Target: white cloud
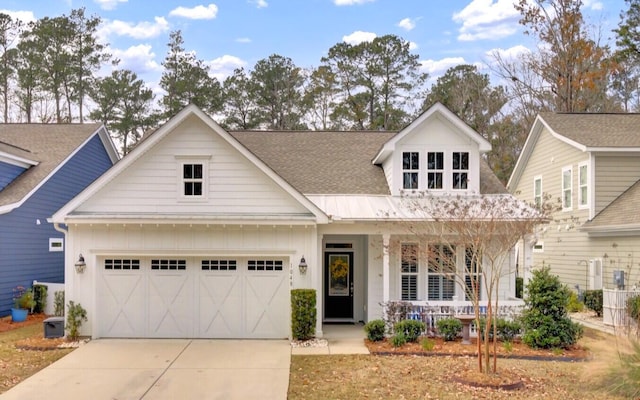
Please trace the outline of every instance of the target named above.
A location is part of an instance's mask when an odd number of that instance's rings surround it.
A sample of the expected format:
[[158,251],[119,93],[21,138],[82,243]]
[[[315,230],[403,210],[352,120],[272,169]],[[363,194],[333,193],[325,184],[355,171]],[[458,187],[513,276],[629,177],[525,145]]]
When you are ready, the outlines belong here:
[[224,55],[205,63],[210,67],[211,75],[217,79],[221,82],[227,77],[231,75],[235,69],[243,67],[247,64],[245,61],[237,57],[229,55]]
[[192,8],[188,8],[180,6],[170,11],[169,16],[181,17],[191,19],[213,19],[217,17],[218,7],[212,3],[207,6],[199,5]]
[[156,37],[169,30],[169,25],[164,17],[155,17],[155,22],[149,22],[145,21],[135,24],[119,20],[107,21],[101,25],[98,31],[98,37],[105,38],[113,34],[120,36],[128,36],[137,39],[146,39]]
[[604,7],[603,3],[601,1],[595,0],[583,0],[583,3],[584,7],[589,8],[592,10],[598,11],[603,9]]
[[492,49],[485,54],[492,59],[498,58],[502,60],[515,60],[519,58],[525,54],[531,54],[531,50],[523,45],[517,45],[510,48],[504,49],[500,48]]
[[236,38],[235,41],[238,43],[251,43],[251,39],[246,37]]
[[257,8],[264,8],[268,7],[268,2],[264,0],[252,0],[248,2],[254,4],[255,4]]
[[437,75],[442,75],[447,70],[452,67],[462,64],[466,63],[463,57],[452,57],[450,58],[446,58],[439,60],[426,60],[420,61],[422,71],[427,73],[432,76]]
[[155,61],[156,54],[152,52],[152,46],[145,44],[139,44],[141,45],[132,46],[124,50],[120,49],[110,49],[110,51],[114,57],[120,60],[120,62],[117,67],[119,69],[127,69],[132,71],[139,75],[151,72],[157,72],[162,71],[162,66]]
[[356,45],[363,42],[369,42],[374,40],[377,36],[376,34],[371,32],[356,31],[348,35],[342,37],[343,41],[347,43],[352,45]]
[[19,20],[25,23],[37,21],[32,11],[12,11],[10,10],[0,9],[0,13],[6,14],[12,18],[12,20]]
[[127,0],[94,0],[94,2],[98,4],[102,9],[107,10],[112,10],[116,8],[119,3],[125,3],[129,1]]
[[368,2],[372,2],[376,0],[334,0],[334,4],[338,6],[348,6],[355,5],[364,4]]
[[403,19],[396,25],[408,31],[410,31],[414,29],[416,25],[416,22],[410,18],[405,18]]
[[514,7],[514,0],[472,0],[462,11],[453,14],[453,21],[462,25],[459,31],[458,39],[462,41],[469,41],[485,39],[499,39],[517,33],[518,25],[517,21],[520,15]]
[[419,48],[417,47],[419,47],[417,43],[410,41],[409,44],[409,50],[415,50]]

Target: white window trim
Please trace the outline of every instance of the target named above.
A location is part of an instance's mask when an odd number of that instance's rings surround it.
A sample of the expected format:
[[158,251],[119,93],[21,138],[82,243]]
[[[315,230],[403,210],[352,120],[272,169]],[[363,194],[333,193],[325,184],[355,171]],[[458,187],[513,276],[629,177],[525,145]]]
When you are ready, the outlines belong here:
[[399,279],[398,282],[398,298],[402,299],[402,277],[406,275],[407,276],[416,276],[416,300],[413,301],[418,301],[422,299],[421,294],[422,294],[421,281],[421,272],[420,253],[421,249],[419,243],[413,242],[403,242],[400,244],[401,248],[405,245],[412,245],[416,246],[416,250],[417,252],[416,256],[417,260],[417,272],[413,273],[408,273],[402,272],[402,251],[400,251],[398,262]]
[[[538,176],[534,176],[533,181],[533,198],[534,204],[538,204],[536,200],[539,196],[540,202],[539,205],[542,205],[543,195],[543,188],[542,177],[543,176],[539,175]],[[539,195],[537,194],[536,193],[536,182],[539,181],[540,183],[540,191]]]
[[[562,211],[571,211],[573,208],[573,193],[572,189],[573,179],[573,171],[571,166],[562,168],[561,177],[561,193]],[[567,171],[569,172],[569,185],[568,189],[565,189],[564,184],[564,176]],[[565,191],[568,190],[570,195],[569,198],[570,203],[568,207],[565,204]]]
[[[423,172],[423,166],[426,166],[424,159],[424,152],[417,149],[403,149],[400,153],[400,186],[401,190],[408,192],[414,192],[423,189],[426,183]],[[418,153],[418,169],[416,170],[409,169],[408,171],[403,168],[403,157],[404,153]],[[417,184],[418,184],[417,189],[410,189],[404,188],[404,172],[417,172],[418,176]]]
[[49,238],[49,251],[52,252],[63,252],[64,250],[64,239],[62,238]]
[[532,252],[535,253],[543,253],[544,251],[544,242],[542,241],[536,241],[532,246]]
[[[589,170],[589,166],[588,162],[583,162],[578,165],[578,209],[589,209],[590,190],[591,184],[590,186]],[[584,200],[582,195],[581,174],[582,167],[586,167],[586,175],[585,179],[586,193],[585,195],[586,197]],[[584,204],[581,203],[585,200]]]
[[[208,200],[209,184],[209,161],[211,157],[210,155],[202,156],[176,156],[177,164],[177,195],[179,201],[194,202],[200,202]],[[184,185],[183,170],[184,166],[189,164],[201,164],[203,169],[202,174],[203,174],[202,183],[202,196],[188,196],[184,194]]]
[[[469,189],[470,173],[472,164],[471,163],[471,152],[468,150],[452,150],[450,153],[450,176],[451,182],[450,184],[451,190],[458,192],[463,191],[468,191]],[[460,153],[458,154],[467,153],[467,169],[454,169],[453,166],[454,153]],[[466,188],[454,188],[454,182],[453,175],[456,173],[465,173],[467,177],[466,180]],[[446,164],[445,169],[446,171]]]

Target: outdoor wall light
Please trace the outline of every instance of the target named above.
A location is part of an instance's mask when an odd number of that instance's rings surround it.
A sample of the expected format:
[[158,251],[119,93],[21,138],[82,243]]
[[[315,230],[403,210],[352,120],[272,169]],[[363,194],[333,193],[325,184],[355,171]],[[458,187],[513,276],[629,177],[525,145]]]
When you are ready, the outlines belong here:
[[86,267],[85,259],[84,258],[80,252],[78,260],[75,264],[75,268],[77,273],[83,273]]
[[308,266],[304,257],[303,255],[298,266],[301,274],[303,275],[306,274],[306,273]]

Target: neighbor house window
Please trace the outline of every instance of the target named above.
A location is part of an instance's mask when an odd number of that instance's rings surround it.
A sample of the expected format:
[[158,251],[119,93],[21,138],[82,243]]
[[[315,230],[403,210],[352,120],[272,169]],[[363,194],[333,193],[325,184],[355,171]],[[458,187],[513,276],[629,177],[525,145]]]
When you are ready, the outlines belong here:
[[445,245],[429,245],[428,263],[427,286],[427,296],[428,300],[452,300],[455,293],[455,281],[456,263],[455,248]]
[[64,251],[64,239],[62,238],[49,238],[49,251],[52,252],[60,252]]
[[477,293],[477,299],[481,298],[482,291],[481,280],[481,255],[477,252],[470,248],[465,248],[465,269],[464,273],[465,281],[465,301],[472,301],[474,298],[474,293]]
[[418,244],[401,244],[401,300],[417,300],[418,296],[417,292],[418,286]]
[[443,189],[444,163],[444,152],[427,152],[427,189]]
[[563,210],[570,210],[572,207],[572,171],[571,167],[562,169],[562,206]]
[[418,189],[419,169],[419,152],[403,152],[402,164],[403,174],[403,189]]
[[534,178],[534,190],[533,188],[534,196],[534,203],[537,207],[541,207],[542,205],[542,178],[539,176]]
[[203,173],[203,164],[183,164],[183,195],[189,197],[202,197],[203,193],[204,174]]
[[453,152],[452,157],[452,180],[453,189],[467,189],[467,185],[469,165],[469,152]]
[[535,253],[540,253],[544,252],[544,242],[540,241],[537,241],[533,246],[533,247],[532,251]]
[[580,208],[584,208],[588,206],[588,168],[586,163],[579,165],[579,179],[578,204]]

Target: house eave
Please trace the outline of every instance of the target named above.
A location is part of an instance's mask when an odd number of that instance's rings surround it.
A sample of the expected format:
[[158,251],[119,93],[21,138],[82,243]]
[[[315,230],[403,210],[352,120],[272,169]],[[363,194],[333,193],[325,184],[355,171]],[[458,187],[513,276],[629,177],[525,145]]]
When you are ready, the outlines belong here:
[[578,230],[585,232],[592,237],[601,237],[624,236],[635,236],[640,235],[640,224],[626,224],[622,225],[615,225],[587,227],[582,227]]
[[221,214],[164,214],[152,213],[146,214],[142,213],[130,214],[99,214],[95,213],[89,214],[82,214],[78,213],[65,216],[64,223],[68,225],[94,224],[98,224],[153,225],[274,225],[314,225],[319,222],[316,216],[308,214],[256,214],[252,215],[246,214],[239,215]]

